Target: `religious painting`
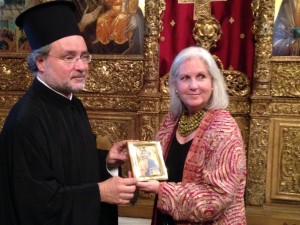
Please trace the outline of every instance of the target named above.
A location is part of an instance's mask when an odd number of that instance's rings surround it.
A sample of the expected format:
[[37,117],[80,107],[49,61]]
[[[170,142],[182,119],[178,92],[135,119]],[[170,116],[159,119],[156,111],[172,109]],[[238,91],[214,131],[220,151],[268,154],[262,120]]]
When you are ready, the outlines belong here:
[[131,165],[134,177],[139,181],[156,180],[167,180],[168,176],[167,172],[163,158],[160,143],[155,141],[129,141],[128,144]]
[[24,9],[29,2],[25,0],[0,0],[0,4],[1,8],[0,13],[0,52],[6,53],[11,52],[15,53],[16,52],[26,52],[30,51],[30,47],[23,31],[16,27],[15,22],[14,24],[15,19]]
[[275,0],[275,10],[274,23],[272,49],[272,56],[300,56],[300,0]]
[[[78,21],[78,25],[86,41],[90,53],[104,55],[135,55],[142,56],[144,48],[144,28],[145,0],[73,0],[76,6],[76,14]],[[38,0],[0,0],[1,11],[0,26],[0,52],[27,53],[31,50],[24,32],[15,25],[15,19],[24,9],[40,3]]]
[[117,55],[143,55],[144,37],[144,16],[145,0],[88,0],[90,1],[82,0],[72,0],[76,4],[77,10],[78,24],[85,38],[90,53],[94,54]]

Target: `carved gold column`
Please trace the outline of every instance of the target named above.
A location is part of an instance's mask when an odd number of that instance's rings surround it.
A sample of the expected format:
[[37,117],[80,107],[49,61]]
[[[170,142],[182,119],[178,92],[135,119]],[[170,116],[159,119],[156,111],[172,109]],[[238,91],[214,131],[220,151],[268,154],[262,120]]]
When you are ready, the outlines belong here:
[[247,204],[252,205],[261,206],[265,201],[266,175],[269,131],[268,133],[269,126],[269,120],[270,114],[268,110],[271,96],[270,95],[270,72],[265,68],[269,68],[269,59],[271,55],[272,44],[270,35],[274,9],[273,7],[269,8],[265,5],[261,5],[259,1],[253,1],[252,5],[255,22],[254,23],[254,32],[256,41],[255,52],[256,62],[262,62],[264,63],[255,64],[255,68],[253,84],[252,97],[250,124],[250,135],[248,155],[248,180],[246,196]]
[[299,148],[300,128],[300,114],[299,103],[300,95],[299,82],[300,60],[296,57],[289,56],[283,57],[277,57],[272,55],[272,40],[274,21],[275,1],[269,1],[253,0],[252,4],[254,20],[254,31],[256,44],[255,53],[255,63],[250,120],[250,138],[248,154],[248,172],[247,195],[247,204],[250,206],[255,206],[248,211],[249,224],[261,221],[261,224],[300,224],[300,219],[299,211],[300,205],[300,166]]

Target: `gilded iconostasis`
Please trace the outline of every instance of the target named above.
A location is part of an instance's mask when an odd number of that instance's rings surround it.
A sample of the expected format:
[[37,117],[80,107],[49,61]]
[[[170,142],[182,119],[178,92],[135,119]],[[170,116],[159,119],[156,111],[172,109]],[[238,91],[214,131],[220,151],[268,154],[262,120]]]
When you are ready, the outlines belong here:
[[[300,41],[300,0],[254,0],[250,1],[238,0],[130,0],[109,1],[108,5],[105,1],[91,0],[73,0],[77,8],[78,24],[84,35],[90,51],[93,55],[87,85],[84,91],[78,95],[87,109],[91,124],[97,139],[99,148],[108,148],[114,141],[125,139],[153,140],[163,116],[167,113],[169,99],[167,82],[170,66],[176,54],[183,48],[193,45],[200,45],[214,54],[226,80],[230,97],[229,110],[238,123],[247,147],[247,162],[248,166],[246,194],[245,195],[248,225],[300,225],[300,71]],[[14,18],[25,8],[43,1],[36,0],[0,0],[0,130],[11,107],[29,86],[33,78],[27,67],[26,56],[31,49],[23,32],[15,27]],[[120,216],[143,217],[151,217],[154,195],[141,192],[136,195],[138,200],[135,205],[119,206]],[[129,4],[116,16],[111,16],[114,4]],[[108,29],[110,24],[115,24],[116,30]],[[133,27],[124,35],[124,27]],[[102,30],[97,25],[101,24]]]

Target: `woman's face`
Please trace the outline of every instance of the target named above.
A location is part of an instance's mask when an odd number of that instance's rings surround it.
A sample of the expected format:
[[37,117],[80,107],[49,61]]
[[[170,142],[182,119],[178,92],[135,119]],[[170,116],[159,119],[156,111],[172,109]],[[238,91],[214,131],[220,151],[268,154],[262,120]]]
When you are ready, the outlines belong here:
[[199,58],[195,57],[187,60],[181,64],[179,68],[179,72],[177,80],[175,84],[175,88],[177,91],[178,96],[186,107],[188,109],[189,115],[192,115],[198,111],[206,106],[211,96],[212,92],[212,80],[211,76],[208,71],[205,63]]

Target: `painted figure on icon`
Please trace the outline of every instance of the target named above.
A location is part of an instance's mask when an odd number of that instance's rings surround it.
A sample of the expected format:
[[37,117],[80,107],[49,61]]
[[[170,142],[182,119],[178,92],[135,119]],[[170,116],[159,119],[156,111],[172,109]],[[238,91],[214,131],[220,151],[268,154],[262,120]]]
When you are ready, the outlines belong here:
[[142,54],[143,50],[144,18],[143,12],[139,6],[139,0],[93,0],[89,1],[75,0],[74,1],[78,9],[78,23],[81,30],[84,34],[90,52],[97,54]]

